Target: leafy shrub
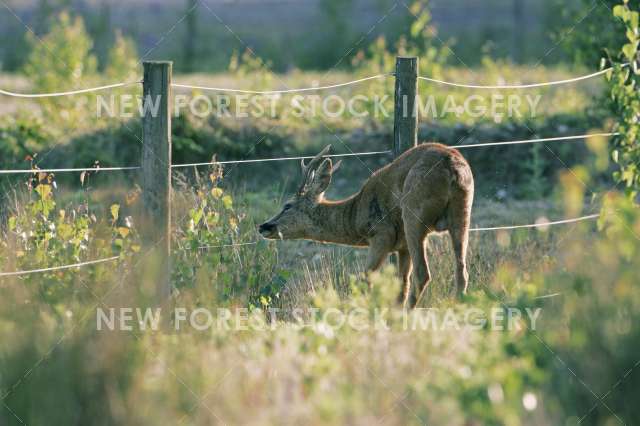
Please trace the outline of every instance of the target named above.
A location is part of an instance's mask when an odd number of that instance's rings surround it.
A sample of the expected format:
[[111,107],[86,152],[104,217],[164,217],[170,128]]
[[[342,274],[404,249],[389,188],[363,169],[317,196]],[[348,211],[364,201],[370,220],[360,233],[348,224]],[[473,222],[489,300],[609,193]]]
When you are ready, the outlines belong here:
[[[91,52],[93,43],[85,28],[83,21],[80,17],[72,18],[68,13],[64,12],[57,17],[56,25],[52,25],[49,33],[40,38],[29,36],[29,41],[32,46],[28,61],[24,69],[26,75],[32,81],[35,92],[56,92],[81,88],[86,84],[88,78],[94,78],[97,70],[97,60]],[[88,106],[92,104],[92,96],[86,95],[78,97],[44,98],[41,104],[47,116],[69,125],[79,121],[78,117],[84,117]]]
[[[615,55],[625,42],[624,27],[621,22],[611,15],[611,10],[622,2],[619,0],[602,0],[594,8],[594,3],[587,0],[581,0],[574,2],[559,1],[554,0],[555,4],[550,8],[554,18],[560,18],[554,35],[555,43],[561,47],[569,57],[574,59],[578,63],[583,64],[591,68],[596,67],[603,55]],[[626,4],[629,0],[624,0]],[[579,25],[579,30],[575,28]]]
[[[636,197],[640,195],[640,144],[638,140],[640,136],[640,95],[637,90],[640,83],[640,73],[637,60],[640,40],[639,12],[631,9],[626,0],[623,5],[617,5],[613,10],[614,16],[622,20],[626,28],[627,43],[622,46],[620,52],[613,58],[615,61],[612,72],[608,73],[614,112],[619,118],[615,129],[621,134],[616,139],[615,147],[612,151],[612,158],[618,164],[620,169],[614,173],[614,178],[620,183],[625,183],[626,193],[631,197]],[[629,63],[628,67],[622,64]]]
[[49,128],[39,116],[24,112],[12,115],[5,115],[0,118],[0,155],[2,166],[16,166],[29,157],[43,151],[50,146],[52,136]]
[[[108,53],[108,62],[104,67],[104,77],[98,73],[97,59],[93,53],[93,41],[87,32],[83,20],[79,17],[73,17],[66,11],[57,16],[48,33],[40,38],[29,36],[31,47],[29,58],[24,68],[25,73],[32,83],[34,91],[41,93],[58,92],[85,88],[104,83],[103,77],[107,78],[109,83],[134,81],[140,74],[137,54],[134,42],[117,31],[114,44]],[[80,95],[39,99],[46,120],[57,123],[52,129],[58,137],[66,137],[69,133],[78,134],[90,127],[103,122],[96,119],[96,93],[89,93]],[[109,92],[110,95],[127,93],[131,88],[125,88]]]
[[[277,268],[277,253],[273,246],[262,240],[255,244],[255,224],[244,214],[239,213],[234,206],[234,201],[231,195],[226,193],[218,184],[223,177],[222,167],[214,167],[195,188],[189,188],[188,184],[181,187],[179,205],[188,206],[175,234],[174,265],[174,282],[179,289],[188,288],[196,288],[198,293],[214,294],[217,302],[224,305],[230,302],[265,308],[272,304],[277,297],[286,277],[286,272]],[[235,266],[239,262],[241,267]]]
[[105,76],[112,82],[131,82],[140,77],[140,70],[137,50],[133,40],[122,35],[121,31],[116,31],[114,44],[108,52],[107,59],[104,69]]
[[[99,220],[86,201],[77,207],[63,208],[57,205],[55,197],[57,185],[52,174],[37,173],[27,181],[29,191],[25,204],[16,203],[21,209],[10,213],[0,250],[5,251],[3,269],[27,270],[62,265],[115,256],[120,256],[124,259],[140,249],[131,218],[119,218],[119,205],[115,204],[110,207],[110,220]],[[61,302],[69,298],[74,290],[74,269],[68,269],[45,273],[41,275],[26,276],[26,282],[31,282],[38,286],[49,303]]]

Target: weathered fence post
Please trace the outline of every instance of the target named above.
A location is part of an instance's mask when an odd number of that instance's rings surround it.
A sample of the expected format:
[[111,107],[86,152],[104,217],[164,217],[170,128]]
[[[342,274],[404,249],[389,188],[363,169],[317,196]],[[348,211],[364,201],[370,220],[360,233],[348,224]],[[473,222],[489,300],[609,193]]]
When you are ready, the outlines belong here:
[[418,57],[396,57],[396,63],[394,109],[394,126],[393,157],[395,158],[402,154],[403,152],[417,144],[418,116],[418,112],[416,108],[416,99],[418,84]]
[[143,240],[153,259],[154,264],[161,268],[155,270],[157,282],[157,295],[162,301],[171,294],[171,268],[170,263],[171,233],[171,119],[170,106],[172,62],[144,62],[143,101],[143,114],[142,180],[144,220],[142,224]]

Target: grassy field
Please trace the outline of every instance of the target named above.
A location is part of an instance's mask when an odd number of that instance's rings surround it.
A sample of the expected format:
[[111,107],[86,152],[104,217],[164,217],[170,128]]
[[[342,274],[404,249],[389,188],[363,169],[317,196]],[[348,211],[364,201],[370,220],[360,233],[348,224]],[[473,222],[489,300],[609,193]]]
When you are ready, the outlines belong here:
[[[640,418],[635,402],[640,384],[637,349],[640,341],[637,261],[640,254],[640,217],[637,208],[617,195],[609,178],[608,151],[592,142],[585,144],[468,153],[478,187],[472,218],[473,226],[482,227],[532,223],[601,212],[600,220],[545,228],[473,233],[469,245],[470,294],[462,300],[453,299],[453,259],[448,235],[433,235],[428,240],[432,281],[419,310],[404,312],[395,302],[400,287],[392,260],[371,278],[371,291],[362,276],[365,250],[303,241],[264,241],[257,234],[256,225],[278,212],[300,176],[297,163],[281,163],[183,171],[174,175],[173,282],[178,291],[163,307],[157,331],[143,318],[138,322],[135,309],[153,309],[158,269],[140,241],[140,197],[136,173],[112,178],[102,172],[79,184],[78,177],[50,176],[3,180],[0,271],[23,270],[116,256],[116,261],[82,268],[0,279],[0,424],[458,424],[462,425],[637,424]],[[311,153],[330,141],[339,152],[389,146],[389,120],[347,117],[334,121],[318,118],[297,120],[279,113],[274,119],[175,121],[174,146],[180,161],[207,160],[213,153],[232,158]],[[591,83],[575,89],[541,91],[541,112],[552,117],[500,122],[468,117],[425,121],[420,133],[453,145],[463,133],[476,140],[522,138],[534,135],[576,134],[605,127],[608,117],[586,118],[600,87]],[[136,161],[135,123],[111,121],[95,130],[92,117],[79,121],[78,134],[65,134],[68,123],[60,121],[47,140],[45,165],[61,165],[64,160]],[[177,81],[240,87],[300,87],[319,81],[332,84],[362,75],[295,73],[285,76],[254,73],[237,80],[225,75],[178,76]],[[576,73],[542,67],[520,79],[521,69],[488,63],[480,70],[449,69],[443,76],[454,81],[493,83],[561,79]],[[328,192],[329,199],[352,194],[370,173],[387,162],[388,158],[347,159]],[[203,308],[213,313],[212,326],[201,328],[204,313],[175,330],[179,309],[191,314]],[[391,92],[391,80],[358,86],[349,94]],[[31,108],[33,104],[3,103],[3,111],[13,114]],[[0,78],[12,87],[29,91],[29,84],[18,77]],[[468,93],[439,89],[432,91],[441,100],[452,94],[462,100]],[[117,330],[109,330],[99,313],[109,316],[112,307]],[[265,133],[270,138],[256,150],[252,144]],[[133,308],[131,321],[125,321],[121,308]],[[9,139],[16,127],[10,124],[2,137]]]

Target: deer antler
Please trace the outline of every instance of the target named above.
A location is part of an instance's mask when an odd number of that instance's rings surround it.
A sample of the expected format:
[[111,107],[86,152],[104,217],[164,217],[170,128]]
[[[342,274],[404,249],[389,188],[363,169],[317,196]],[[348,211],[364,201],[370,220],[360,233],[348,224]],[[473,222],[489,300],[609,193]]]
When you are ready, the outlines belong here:
[[319,164],[322,159],[322,157],[326,155],[329,151],[331,149],[331,145],[329,144],[306,165],[305,166],[304,160],[301,160],[301,165],[302,169],[303,177],[307,176],[309,172],[313,171]]
[[313,158],[305,166],[304,160],[301,160],[302,177],[303,177],[299,192],[302,192],[312,178],[314,174],[315,170],[319,165],[323,157],[329,152],[331,148],[331,144],[329,144],[319,153]]

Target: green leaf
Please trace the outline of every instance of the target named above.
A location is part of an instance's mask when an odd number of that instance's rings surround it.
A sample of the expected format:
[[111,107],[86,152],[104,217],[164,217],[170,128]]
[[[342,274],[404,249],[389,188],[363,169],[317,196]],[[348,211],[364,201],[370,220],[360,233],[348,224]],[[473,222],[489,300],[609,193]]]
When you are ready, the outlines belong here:
[[629,17],[631,29],[637,34],[639,20],[639,16],[638,12],[634,11],[630,11],[628,15]]
[[624,20],[626,16],[628,9],[628,8],[623,5],[615,5],[613,9],[613,15]]
[[51,196],[51,186],[47,184],[39,184],[35,189],[35,190],[40,196],[43,200]]
[[212,188],[211,193],[212,196],[217,199],[221,197],[223,193],[223,190],[220,188],[219,188],[215,187],[217,188]]
[[635,43],[628,43],[623,46],[622,51],[625,56],[629,61],[633,61],[637,52],[638,42],[633,42]]
[[117,204],[112,204],[110,208],[111,215],[113,219],[114,222],[118,220],[120,206]]
[[199,210],[193,210],[191,216],[192,219],[194,223],[194,225],[198,225],[200,222],[203,216],[203,212],[204,213],[202,209],[197,209]]
[[62,239],[66,241],[70,239],[73,235],[73,229],[70,225],[63,223],[59,225],[58,226],[58,234]]
[[233,200],[231,196],[227,195],[225,195],[222,199],[223,204],[226,209],[231,209],[233,205]]

